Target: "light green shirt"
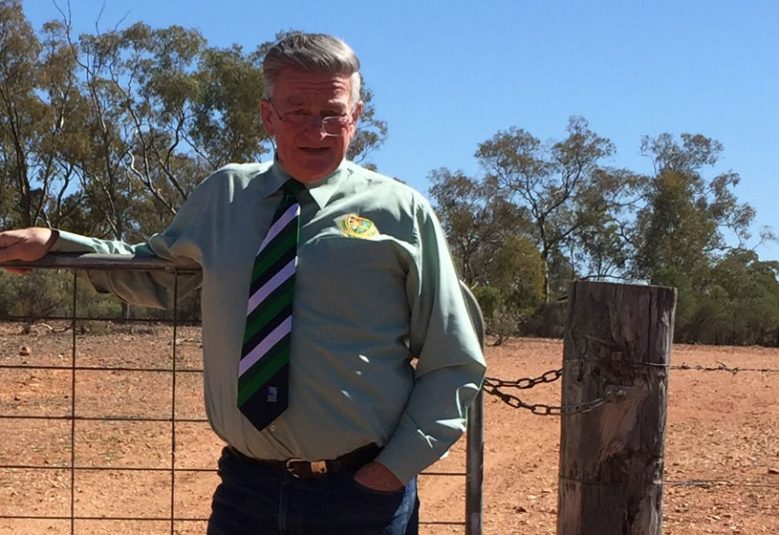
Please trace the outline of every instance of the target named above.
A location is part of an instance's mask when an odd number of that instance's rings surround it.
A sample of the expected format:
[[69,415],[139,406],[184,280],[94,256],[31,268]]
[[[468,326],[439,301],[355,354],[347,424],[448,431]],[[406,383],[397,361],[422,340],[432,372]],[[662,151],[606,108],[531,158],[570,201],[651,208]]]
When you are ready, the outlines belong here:
[[[405,482],[434,462],[463,434],[467,407],[478,391],[485,369],[483,354],[471,323],[442,230],[428,202],[418,193],[401,183],[345,161],[331,176],[308,186],[302,204],[291,343],[289,407],[265,430],[259,431],[237,410],[237,380],[252,265],[255,254],[281,198],[280,185],[290,178],[277,163],[229,165],[206,179],[183,205],[169,228],[140,245],[94,239],[62,232],[52,251],[155,255],[180,265],[202,267],[202,275],[192,275],[179,282],[180,293],[202,286],[205,403],[210,424],[222,439],[247,455],[263,459],[331,459],[372,442],[384,447],[377,459]],[[111,292],[127,302],[149,306],[171,306],[172,275],[162,272],[89,271],[88,277],[97,290]]]

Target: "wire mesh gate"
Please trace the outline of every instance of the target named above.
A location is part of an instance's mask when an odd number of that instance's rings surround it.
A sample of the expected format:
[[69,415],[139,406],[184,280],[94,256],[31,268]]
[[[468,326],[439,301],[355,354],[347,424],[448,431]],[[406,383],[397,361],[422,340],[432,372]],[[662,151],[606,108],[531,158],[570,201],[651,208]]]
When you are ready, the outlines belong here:
[[[116,318],[92,317],[79,314],[77,299],[79,271],[116,269],[145,271],[162,269],[180,275],[174,266],[162,260],[113,255],[50,255],[40,261],[23,265],[30,267],[72,270],[72,302],[69,316],[0,318],[7,321],[28,322],[43,320],[65,322],[68,333],[57,340],[68,345],[44,356],[30,354],[20,364],[16,355],[0,355],[0,417],[6,436],[0,449],[0,515],[0,533],[166,533],[181,535],[203,533],[210,505],[210,495],[218,481],[214,468],[193,464],[198,454],[220,445],[211,431],[202,409],[200,348],[183,355],[188,327],[178,317],[178,294],[174,287],[176,308],[158,330],[171,337],[163,349],[167,354],[135,355],[113,349],[101,357],[101,347],[91,347],[90,355],[79,355],[78,348],[89,344],[95,336],[80,337],[77,326],[84,321],[112,321]],[[420,524],[432,526],[462,526],[467,535],[481,535],[483,469],[482,398],[480,393],[469,414],[464,471],[425,471],[423,476],[465,476],[465,520],[422,520]],[[474,297],[463,287],[474,324],[483,344],[483,320]],[[44,400],[32,401],[42,384],[47,393]],[[148,317],[126,322],[148,325]],[[124,404],[133,404],[135,412],[122,409]],[[140,458],[143,462],[126,462],[125,457]],[[197,493],[205,487],[210,494]]]

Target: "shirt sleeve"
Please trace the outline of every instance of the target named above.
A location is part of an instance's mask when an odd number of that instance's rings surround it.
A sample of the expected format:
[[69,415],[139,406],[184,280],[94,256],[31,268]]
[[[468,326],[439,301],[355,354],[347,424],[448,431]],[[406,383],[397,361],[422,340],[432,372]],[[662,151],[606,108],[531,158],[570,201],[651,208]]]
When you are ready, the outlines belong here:
[[415,219],[417,230],[417,254],[406,284],[411,314],[409,339],[411,352],[418,360],[415,372],[415,384],[398,426],[376,460],[386,466],[404,483],[440,458],[465,431],[467,409],[479,391],[486,368],[482,349],[471,320],[441,226],[429,205],[420,200],[415,208]]
[[163,232],[152,236],[144,243],[134,245],[114,240],[105,240],[83,236],[58,229],[59,236],[49,252],[133,255],[141,257],[156,257],[173,262],[177,267],[193,269],[193,271],[177,274],[164,270],[144,271],[122,270],[85,270],[84,275],[98,292],[112,294],[123,301],[134,305],[159,308],[172,308],[174,304],[174,288],[176,288],[179,298],[199,287],[202,279],[199,269],[200,259],[199,250],[192,235],[194,211],[191,197],[182,206],[171,225]]

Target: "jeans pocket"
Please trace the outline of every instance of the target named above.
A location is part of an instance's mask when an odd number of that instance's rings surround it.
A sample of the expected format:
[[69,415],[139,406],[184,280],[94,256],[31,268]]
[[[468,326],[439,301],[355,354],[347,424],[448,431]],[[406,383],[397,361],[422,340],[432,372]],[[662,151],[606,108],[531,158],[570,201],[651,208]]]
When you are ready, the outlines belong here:
[[353,477],[349,477],[350,481],[353,487],[355,488],[360,492],[367,494],[376,496],[393,497],[401,496],[405,490],[405,486],[401,486],[401,487],[395,490],[391,491],[384,491],[371,488],[364,485],[355,480]]

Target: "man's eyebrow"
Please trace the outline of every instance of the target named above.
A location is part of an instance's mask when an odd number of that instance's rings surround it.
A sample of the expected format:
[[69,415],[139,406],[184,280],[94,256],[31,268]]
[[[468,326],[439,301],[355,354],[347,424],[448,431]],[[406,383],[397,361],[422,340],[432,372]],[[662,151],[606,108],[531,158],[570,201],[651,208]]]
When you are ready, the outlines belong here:
[[332,99],[334,100],[329,100],[327,103],[327,107],[334,108],[344,109],[348,109],[349,108],[349,104],[339,99]]

